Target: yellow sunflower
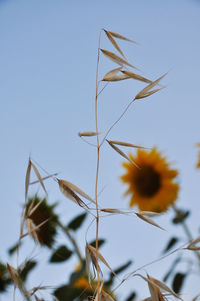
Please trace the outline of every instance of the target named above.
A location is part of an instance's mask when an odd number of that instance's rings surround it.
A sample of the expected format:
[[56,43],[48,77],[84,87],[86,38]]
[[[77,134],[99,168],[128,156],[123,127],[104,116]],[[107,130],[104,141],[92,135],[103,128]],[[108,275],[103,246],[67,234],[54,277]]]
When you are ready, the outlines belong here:
[[125,174],[121,176],[121,180],[129,185],[129,187],[125,194],[131,194],[130,207],[137,205],[140,210],[145,211],[162,212],[167,210],[168,206],[172,205],[177,198],[179,187],[179,185],[173,181],[178,174],[178,170],[170,169],[165,157],[162,156],[160,152],[159,153],[155,147],[150,151],[138,149],[136,157],[131,154],[130,153],[129,158],[139,166],[139,169],[129,162],[124,162],[123,166],[126,170]]

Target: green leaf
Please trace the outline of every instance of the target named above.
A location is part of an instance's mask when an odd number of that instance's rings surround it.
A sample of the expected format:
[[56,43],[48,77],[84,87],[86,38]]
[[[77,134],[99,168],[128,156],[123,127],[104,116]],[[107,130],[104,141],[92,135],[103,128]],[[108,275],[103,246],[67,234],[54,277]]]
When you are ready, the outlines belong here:
[[179,239],[175,237],[172,237],[169,241],[166,247],[163,252],[164,253],[165,253],[171,249],[178,241]]
[[64,261],[68,260],[71,256],[73,252],[66,247],[66,246],[63,245],[59,247],[52,255],[50,259],[50,262],[55,263],[63,262]]
[[8,251],[9,255],[13,255],[17,250],[17,248],[21,246],[22,242],[21,244],[21,240],[19,244],[17,241],[17,243],[8,249]]
[[[132,262],[130,259],[129,261],[118,268],[114,270],[114,272],[115,274],[119,274],[129,267],[132,263]],[[115,276],[112,272],[110,275],[110,278],[116,277]]]
[[59,287],[55,290],[54,295],[57,297],[59,301],[69,301],[78,300],[78,301],[89,300],[86,298],[90,296],[93,294],[91,290],[90,291],[86,289],[85,290],[82,288],[76,288],[70,285],[64,285],[60,287]]
[[[105,243],[105,239],[99,239],[98,242],[98,248],[99,248]],[[95,248],[96,248],[96,240],[94,240],[90,243],[88,244],[92,246]]]
[[175,259],[172,264],[170,268],[166,274],[165,275],[163,279],[163,280],[165,283],[174,271],[177,265],[181,260],[181,257],[179,257]]
[[25,266],[20,273],[20,278],[23,282],[26,281],[28,275],[31,270],[35,267],[37,263],[36,261],[30,261],[32,260],[28,261],[27,261]]
[[75,231],[79,228],[80,228],[85,219],[87,215],[87,213],[84,213],[74,218],[67,226],[67,228],[68,228]]
[[6,292],[8,285],[9,285],[13,282],[10,277],[8,273],[7,267],[4,264],[0,262],[0,293]]
[[136,298],[136,293],[134,292],[133,291],[125,301],[134,301]]
[[191,211],[186,211],[182,210],[178,209],[180,210],[177,210],[176,215],[173,219],[172,221],[174,224],[178,224],[181,223],[189,216],[190,212]]
[[184,279],[185,281],[186,274],[181,273],[177,273],[174,278],[173,281],[172,286],[173,290],[177,293],[179,293],[183,285]]

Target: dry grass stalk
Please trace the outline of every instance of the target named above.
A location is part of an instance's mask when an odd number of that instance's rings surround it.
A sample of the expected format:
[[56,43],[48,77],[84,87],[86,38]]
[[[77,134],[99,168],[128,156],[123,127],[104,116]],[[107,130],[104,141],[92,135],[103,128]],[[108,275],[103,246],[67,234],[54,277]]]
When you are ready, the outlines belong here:
[[[44,177],[42,177],[42,181],[43,181],[56,176],[59,174],[57,173],[55,173]],[[37,181],[33,181],[28,184],[30,185],[32,185],[36,184],[40,182],[39,180],[35,180]]]
[[[46,220],[39,224],[40,225],[34,226],[33,222],[29,219],[26,220],[29,220],[28,225],[27,223],[28,228],[28,232],[20,236],[20,240],[21,239],[29,235],[34,233],[35,232],[46,223],[49,219]],[[35,240],[38,241],[38,238]]]

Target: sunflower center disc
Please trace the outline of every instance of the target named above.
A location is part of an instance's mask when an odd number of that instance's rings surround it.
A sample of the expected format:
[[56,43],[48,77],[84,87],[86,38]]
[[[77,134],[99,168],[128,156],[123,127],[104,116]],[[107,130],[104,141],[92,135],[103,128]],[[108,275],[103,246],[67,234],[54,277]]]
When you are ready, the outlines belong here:
[[144,166],[139,170],[138,170],[137,174],[134,178],[134,187],[137,192],[141,195],[145,197],[151,197],[156,194],[159,189],[161,185],[161,183],[160,174],[155,171],[152,166]]

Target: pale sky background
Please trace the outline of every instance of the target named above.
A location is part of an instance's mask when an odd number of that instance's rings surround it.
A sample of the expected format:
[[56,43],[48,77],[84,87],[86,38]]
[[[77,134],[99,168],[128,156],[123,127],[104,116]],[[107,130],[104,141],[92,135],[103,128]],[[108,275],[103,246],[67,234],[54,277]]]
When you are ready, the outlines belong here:
[[[129,60],[141,70],[145,76],[155,79],[167,71],[171,70],[163,82],[167,85],[166,89],[143,101],[138,101],[109,135],[109,139],[122,140],[151,147],[156,145],[166,155],[172,166],[180,171],[179,180],[181,187],[178,204],[182,207],[191,209],[192,213],[188,223],[195,238],[198,234],[200,207],[200,172],[194,168],[197,161],[197,149],[195,144],[200,141],[199,127],[200,123],[199,77],[200,67],[200,2],[189,0],[151,0],[101,1],[5,0],[0,2],[0,110],[1,148],[0,165],[2,177],[0,193],[1,204],[0,219],[1,246],[0,260],[16,265],[16,258],[8,258],[6,250],[17,241],[19,230],[21,207],[24,201],[24,182],[29,154],[51,173],[59,172],[61,178],[69,180],[79,186],[89,194],[94,195],[96,160],[95,149],[83,143],[77,135],[78,131],[95,130],[94,113],[95,81],[98,37],[101,28],[121,33],[138,42],[139,46],[123,42],[119,42]],[[107,242],[100,251],[114,269],[131,258],[135,261],[130,271],[159,257],[170,236],[176,232],[184,238],[184,234],[179,226],[173,227],[169,222],[172,216],[170,212],[156,221],[168,230],[163,232],[131,217],[115,217],[104,219],[100,226],[100,236],[106,238]],[[106,187],[100,198],[101,205],[105,207],[128,208],[129,198],[122,199],[126,187],[118,180],[123,171],[120,156],[106,145],[102,148],[99,188]],[[141,83],[130,81],[110,84],[99,98],[100,114],[100,132],[104,133],[116,119],[131,99],[145,86]],[[53,285],[66,283],[68,274],[77,264],[76,257],[62,266],[45,267],[49,253],[36,250],[32,253],[32,245],[26,245],[24,256],[34,255],[43,260],[41,266],[32,273],[29,287],[41,284]],[[57,212],[62,214],[64,224],[82,211],[62,196],[54,181],[47,181],[46,185],[49,193],[49,203],[59,201]],[[140,279],[133,278],[122,287],[117,294],[123,300],[131,289],[140,291],[140,298],[148,297],[147,285]],[[199,277],[191,276],[185,284],[183,299],[188,301],[199,292]],[[150,267],[146,270],[154,277],[161,278],[172,261],[173,256]],[[108,71],[118,66],[101,56],[100,61],[100,79]],[[113,48],[102,33],[101,47],[113,51]],[[85,235],[83,231],[77,235],[80,246],[84,249]],[[95,226],[88,232],[88,239],[95,238]],[[12,300],[9,294],[0,298],[4,301]],[[187,267],[183,266],[178,270],[185,273]],[[86,230],[90,222],[88,218],[84,228]],[[59,240],[58,244],[66,241],[64,237]],[[19,295],[17,301],[23,299]]]

